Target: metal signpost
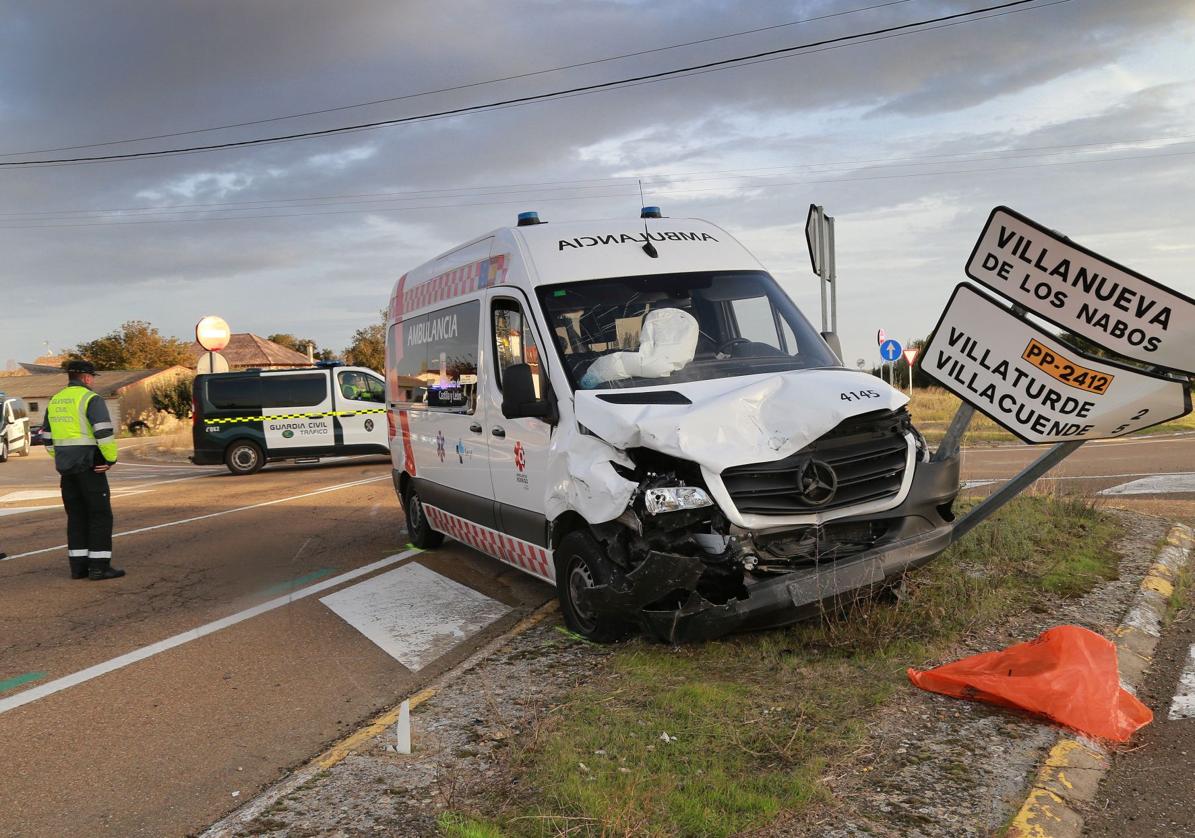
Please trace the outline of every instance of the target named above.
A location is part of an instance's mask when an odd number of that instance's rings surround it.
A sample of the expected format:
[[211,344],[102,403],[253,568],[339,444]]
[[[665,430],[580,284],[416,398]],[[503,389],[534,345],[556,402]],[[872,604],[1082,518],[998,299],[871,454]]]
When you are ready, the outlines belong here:
[[913,377],[913,366],[919,354],[919,350],[915,348],[908,348],[903,351],[903,356],[908,366],[908,391],[910,398],[912,397]]
[[893,339],[886,339],[881,344],[879,348],[882,359],[886,364],[890,364],[890,383],[895,386],[894,378],[895,374],[895,361],[901,356],[902,348],[899,342]]
[[230,329],[226,321],[216,316],[205,316],[196,324],[196,339],[200,346],[207,351],[207,355],[201,358],[197,366],[197,373],[203,374],[228,371],[227,361],[217,353],[227,346],[231,337]]
[[[818,205],[811,204],[807,215],[805,234],[813,272],[824,281],[819,283],[821,294],[821,306],[822,310],[821,331],[837,334],[837,320],[836,265],[833,217],[825,215],[824,208]],[[829,306],[827,306],[827,293],[829,297]]]
[[1028,311],[1120,355],[1167,369],[1195,371],[1195,302],[1081,246],[1005,207],[994,208],[967,263],[967,275],[1013,301],[1011,310],[969,286],[958,285],[922,354],[922,369],[963,400],[932,460],[939,461],[955,456],[976,409],[1031,444],[1054,443],[1044,454],[955,522],[952,538],[956,541],[1089,440],[1117,437],[1191,412],[1190,382],[1183,376],[1151,373],[1114,360],[1089,358],[1023,318]]

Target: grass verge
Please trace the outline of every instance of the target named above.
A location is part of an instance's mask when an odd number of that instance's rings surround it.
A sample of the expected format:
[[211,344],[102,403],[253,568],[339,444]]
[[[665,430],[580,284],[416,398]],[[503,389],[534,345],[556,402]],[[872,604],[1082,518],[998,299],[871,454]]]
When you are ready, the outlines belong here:
[[1118,561],[1112,547],[1116,522],[1082,499],[1022,496],[933,563],[908,576],[899,597],[861,601],[842,612],[790,628],[677,648],[638,639],[618,649],[605,669],[571,694],[534,732],[515,744],[507,760],[510,789],[470,811],[453,813],[440,820],[441,832],[456,838],[561,835],[723,836],[766,824],[782,812],[798,812],[827,797],[822,775],[862,740],[865,715],[906,682],[904,669],[945,655],[963,633],[1031,607],[1047,607],[1052,597],[1078,595],[1116,574]]

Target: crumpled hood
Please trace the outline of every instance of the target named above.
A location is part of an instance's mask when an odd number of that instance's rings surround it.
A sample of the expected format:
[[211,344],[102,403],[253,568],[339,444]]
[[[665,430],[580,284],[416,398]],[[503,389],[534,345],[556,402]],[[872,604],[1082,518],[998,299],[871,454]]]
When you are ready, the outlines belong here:
[[[650,388],[577,391],[575,395],[576,421],[616,448],[644,447],[696,463],[717,474],[732,466],[779,460],[793,454],[853,416],[880,410],[896,410],[908,403],[908,398],[876,377],[864,373],[842,369],[812,369],[694,382]],[[670,390],[684,395],[693,404],[617,404],[600,399],[600,395],[623,395],[634,392],[648,393]],[[868,391],[877,396],[857,396]]]

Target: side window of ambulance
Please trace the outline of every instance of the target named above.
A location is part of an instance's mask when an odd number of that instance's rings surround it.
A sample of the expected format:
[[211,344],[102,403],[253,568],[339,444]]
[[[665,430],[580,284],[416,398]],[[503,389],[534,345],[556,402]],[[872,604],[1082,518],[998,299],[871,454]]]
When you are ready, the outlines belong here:
[[420,402],[428,408],[470,414],[475,411],[476,401],[480,316],[480,301],[472,301],[407,319],[392,327],[389,337],[391,357],[396,380],[392,383],[398,394],[410,393],[413,401]]
[[494,301],[492,312],[492,332],[494,343],[494,354],[498,386],[501,390],[504,370],[512,364],[526,364],[531,367],[536,396],[540,397],[543,391],[543,377],[545,372],[542,367],[540,354],[532,327],[519,302],[512,299],[499,299]]

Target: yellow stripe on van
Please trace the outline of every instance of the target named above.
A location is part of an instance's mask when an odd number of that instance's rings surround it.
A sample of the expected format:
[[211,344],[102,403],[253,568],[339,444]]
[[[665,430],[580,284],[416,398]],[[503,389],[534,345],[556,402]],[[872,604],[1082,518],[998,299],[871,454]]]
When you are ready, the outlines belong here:
[[278,414],[280,415],[218,418],[204,419],[204,423],[208,425],[277,420],[335,417],[370,414],[380,414],[386,412],[386,408],[377,408],[352,411],[335,411],[316,413]]

